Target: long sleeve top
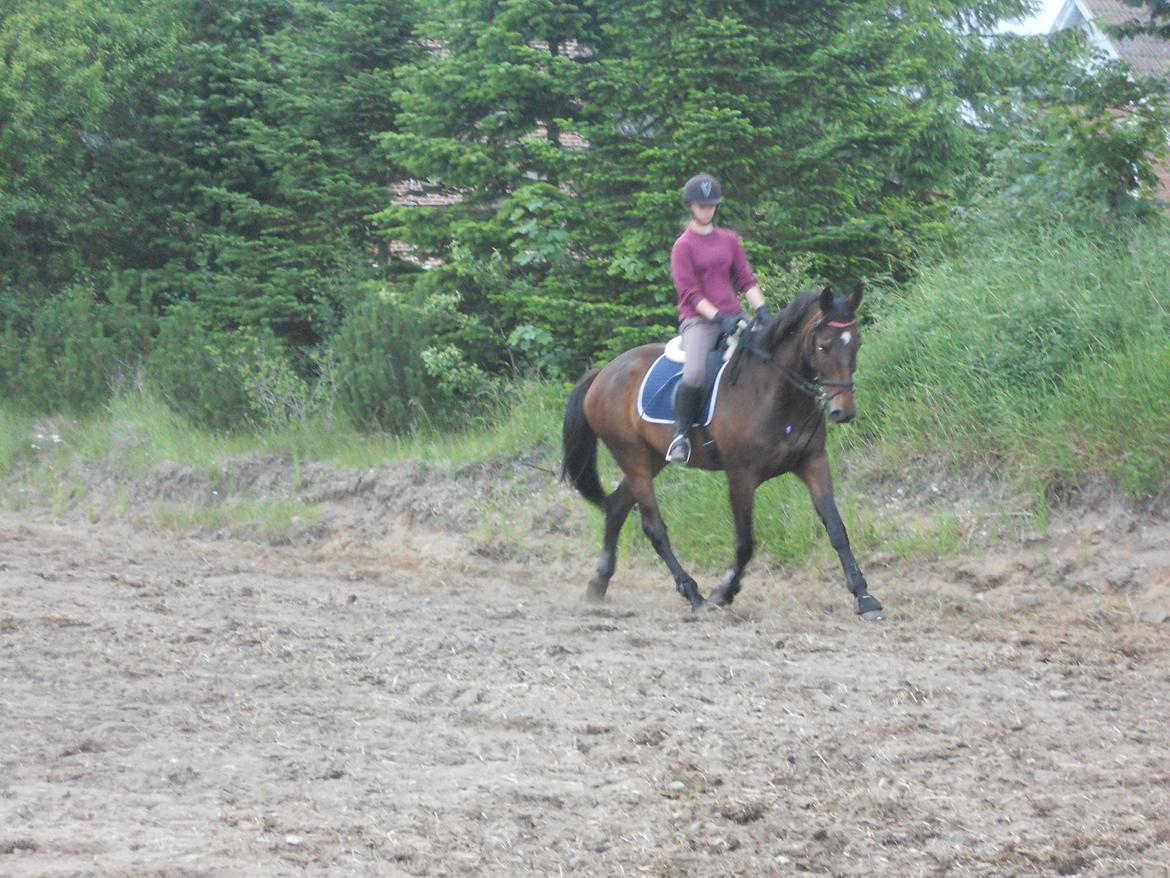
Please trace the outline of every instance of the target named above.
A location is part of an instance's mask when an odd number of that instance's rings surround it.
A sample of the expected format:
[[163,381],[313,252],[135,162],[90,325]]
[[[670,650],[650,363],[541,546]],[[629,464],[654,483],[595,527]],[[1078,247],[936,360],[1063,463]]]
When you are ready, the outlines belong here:
[[757,283],[738,235],[730,230],[715,227],[709,235],[700,235],[688,228],[676,241],[671,251],[671,270],[678,295],[679,319],[683,320],[698,314],[696,305],[704,297],[723,314],[736,315],[742,311],[736,292],[744,292]]

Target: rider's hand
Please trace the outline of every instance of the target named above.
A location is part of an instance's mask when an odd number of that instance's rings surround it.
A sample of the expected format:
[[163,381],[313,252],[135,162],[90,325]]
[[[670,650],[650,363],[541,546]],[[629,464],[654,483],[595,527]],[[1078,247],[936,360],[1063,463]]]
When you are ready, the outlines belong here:
[[767,322],[771,317],[771,311],[767,304],[763,304],[755,310],[755,316],[758,322],[762,324]]
[[722,332],[727,335],[732,335],[737,331],[740,320],[738,316],[723,314],[718,314],[714,320],[720,327]]

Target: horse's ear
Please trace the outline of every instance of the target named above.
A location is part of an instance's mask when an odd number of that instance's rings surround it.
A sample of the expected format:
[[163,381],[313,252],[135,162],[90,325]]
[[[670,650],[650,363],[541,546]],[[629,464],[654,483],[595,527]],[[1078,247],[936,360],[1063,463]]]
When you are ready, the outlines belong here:
[[822,314],[826,317],[832,313],[834,296],[831,284],[827,284],[820,293],[819,303]]
[[863,296],[865,284],[865,280],[859,280],[847,298],[846,303],[852,313],[856,313],[861,303]]

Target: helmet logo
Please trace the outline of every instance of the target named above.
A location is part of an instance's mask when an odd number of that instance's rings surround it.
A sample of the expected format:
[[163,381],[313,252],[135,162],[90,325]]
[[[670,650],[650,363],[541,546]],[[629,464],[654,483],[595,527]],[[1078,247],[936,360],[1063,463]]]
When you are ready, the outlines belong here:
[[700,183],[700,188],[705,198],[706,197],[710,197],[712,186],[711,180],[702,180]]

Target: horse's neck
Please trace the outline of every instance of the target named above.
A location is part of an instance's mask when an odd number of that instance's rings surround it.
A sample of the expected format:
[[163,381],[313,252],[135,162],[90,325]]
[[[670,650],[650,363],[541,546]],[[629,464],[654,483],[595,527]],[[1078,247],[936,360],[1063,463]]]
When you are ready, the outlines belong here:
[[773,353],[773,360],[788,370],[793,375],[799,375],[802,379],[811,380],[815,377],[811,368],[806,361],[804,354],[806,330],[803,326],[781,343]]
[[771,361],[752,356],[749,361],[752,365],[744,371],[743,390],[754,399],[758,415],[762,421],[784,426],[802,418],[816,406],[816,400],[797,386],[799,379],[811,384],[816,378],[803,356],[805,334],[802,328],[780,344],[771,354]]

